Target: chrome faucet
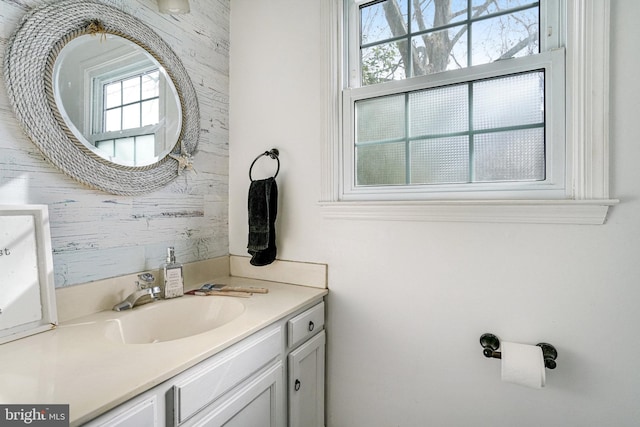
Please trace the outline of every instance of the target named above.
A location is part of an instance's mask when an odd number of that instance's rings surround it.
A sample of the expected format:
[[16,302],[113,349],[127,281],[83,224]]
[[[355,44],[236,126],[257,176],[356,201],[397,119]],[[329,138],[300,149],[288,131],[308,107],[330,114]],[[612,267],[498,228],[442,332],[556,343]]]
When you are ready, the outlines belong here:
[[131,294],[123,301],[117,304],[113,308],[114,311],[121,311],[131,309],[134,307],[156,301],[160,296],[161,290],[159,286],[153,286],[152,283],[156,280],[150,273],[140,274],[138,277],[147,283],[142,285],[136,281],[137,290]]

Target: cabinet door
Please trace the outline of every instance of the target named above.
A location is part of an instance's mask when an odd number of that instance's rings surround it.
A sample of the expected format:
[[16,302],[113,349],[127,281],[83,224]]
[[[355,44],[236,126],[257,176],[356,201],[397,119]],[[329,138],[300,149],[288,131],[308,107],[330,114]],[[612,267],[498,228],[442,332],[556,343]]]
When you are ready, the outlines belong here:
[[201,427],[284,427],[285,420],[283,379],[284,373],[283,363],[279,361],[273,366],[252,380],[220,404],[216,402],[210,412],[190,425]]
[[324,427],[324,391],[325,369],[325,332],[322,331],[288,355],[289,382],[289,427]]

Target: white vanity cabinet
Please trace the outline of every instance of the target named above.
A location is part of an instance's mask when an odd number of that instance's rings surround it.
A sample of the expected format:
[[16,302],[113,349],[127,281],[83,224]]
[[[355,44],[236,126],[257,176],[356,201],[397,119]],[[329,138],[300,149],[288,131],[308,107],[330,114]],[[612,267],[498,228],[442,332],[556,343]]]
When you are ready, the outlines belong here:
[[309,427],[324,426],[324,352],[325,344],[324,321],[324,303],[320,302],[309,306],[268,326],[150,390],[141,394],[86,424],[92,427],[206,427]]

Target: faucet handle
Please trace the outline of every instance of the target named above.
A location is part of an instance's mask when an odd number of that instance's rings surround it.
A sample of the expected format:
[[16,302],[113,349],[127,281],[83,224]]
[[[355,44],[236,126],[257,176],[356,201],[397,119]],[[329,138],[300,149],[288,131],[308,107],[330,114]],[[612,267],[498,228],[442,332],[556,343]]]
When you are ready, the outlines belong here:
[[147,283],[151,283],[155,282],[155,278],[153,274],[149,272],[145,273],[143,273],[138,275],[138,278]]
[[151,284],[147,283],[142,283],[139,281],[135,281],[137,291],[138,290],[143,290],[147,289],[151,287]]

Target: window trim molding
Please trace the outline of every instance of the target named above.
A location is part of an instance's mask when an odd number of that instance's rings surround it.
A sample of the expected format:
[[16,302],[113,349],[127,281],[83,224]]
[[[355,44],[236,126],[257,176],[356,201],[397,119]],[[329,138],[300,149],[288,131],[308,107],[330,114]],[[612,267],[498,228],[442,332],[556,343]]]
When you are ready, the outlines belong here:
[[423,201],[340,201],[341,169],[342,104],[340,95],[343,85],[342,66],[344,61],[342,41],[343,21],[342,0],[322,0],[323,42],[321,53],[326,67],[322,91],[326,102],[323,112],[320,204],[323,215],[328,218],[387,220],[442,221],[590,224],[604,224],[610,206],[620,202],[609,197],[609,42],[610,0],[594,2],[590,0],[567,0],[567,82],[566,150],[567,162],[566,173],[567,199],[559,200],[445,200]]

